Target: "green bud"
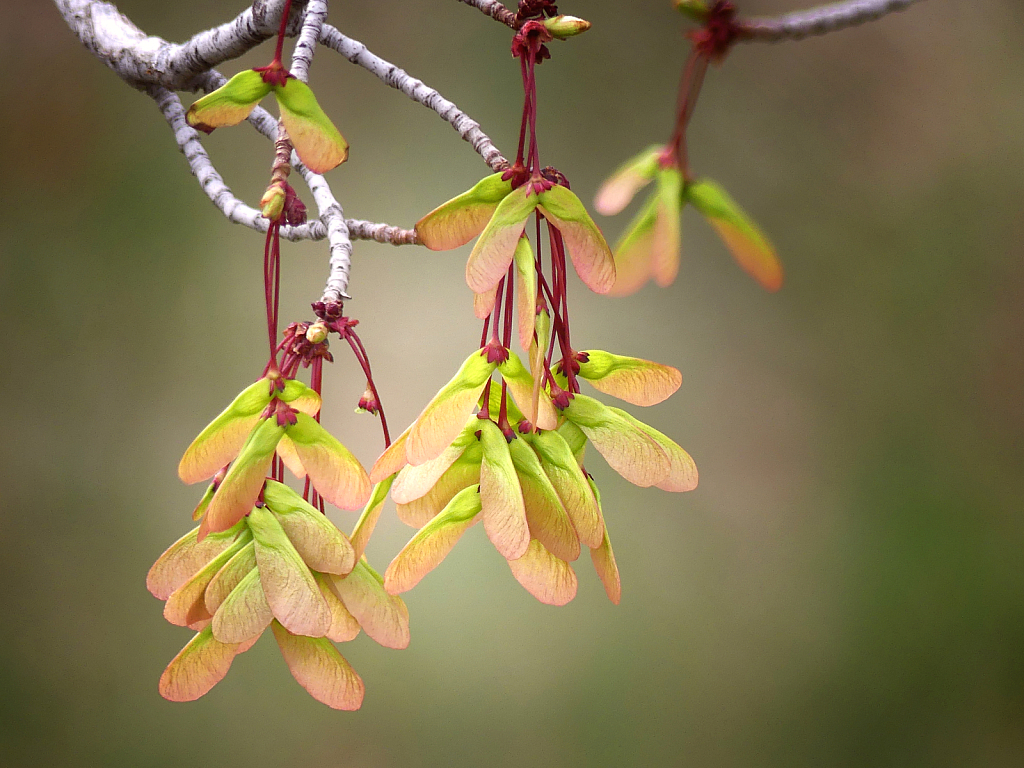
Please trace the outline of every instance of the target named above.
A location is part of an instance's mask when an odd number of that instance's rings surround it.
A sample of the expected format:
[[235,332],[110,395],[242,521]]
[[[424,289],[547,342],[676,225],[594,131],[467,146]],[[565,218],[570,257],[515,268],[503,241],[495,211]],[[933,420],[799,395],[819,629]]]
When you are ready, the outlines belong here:
[[280,184],[274,183],[267,188],[260,202],[263,217],[273,222],[278,221],[283,213],[286,198],[286,194],[283,188]]
[[703,22],[707,19],[710,9],[706,0],[674,0],[674,4],[677,10],[697,22]]
[[576,17],[564,15],[559,15],[552,18],[545,19],[543,23],[548,32],[554,37],[563,40],[586,31],[591,27],[591,23],[583,19]]

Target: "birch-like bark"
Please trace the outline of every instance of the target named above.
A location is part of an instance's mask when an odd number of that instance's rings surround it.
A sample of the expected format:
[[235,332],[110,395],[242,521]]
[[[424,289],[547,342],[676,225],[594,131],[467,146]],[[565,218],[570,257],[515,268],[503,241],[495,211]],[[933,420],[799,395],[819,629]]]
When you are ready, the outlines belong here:
[[296,43],[293,51],[292,62],[289,70],[295,77],[303,82],[308,82],[308,71],[314,55],[315,49],[328,15],[328,8],[326,0],[309,0]]
[[[257,0],[232,21],[196,35],[183,44],[174,44],[142,32],[112,4],[98,0],[53,0],[63,17],[85,46],[127,82],[142,90],[156,84],[170,90],[195,90],[201,86],[200,77],[223,61],[240,56],[275,35],[283,0]],[[333,26],[323,23],[319,35],[320,43],[339,51],[350,61],[369,70],[385,82],[438,114],[456,130],[492,168],[502,169],[508,165],[478,124],[448,100],[396,66],[373,54],[361,43],[342,34]],[[289,28],[290,35],[297,33],[301,18],[294,9],[305,7],[301,1],[294,6]],[[301,56],[293,65],[309,71]]]
[[389,86],[398,90],[414,101],[432,110],[453,127],[473,148],[494,171],[505,170],[510,166],[508,162],[486,134],[480,128],[479,124],[463,112],[452,102],[446,99],[437,91],[409,75],[403,70],[370,52],[365,45],[344,35],[332,25],[325,25],[321,37],[321,43],[339,53],[351,62],[368,70]]
[[798,40],[808,36],[825,34],[878,19],[890,13],[903,10],[920,0],[848,0],[772,18],[750,19],[742,22],[744,33],[742,40],[749,41],[775,42],[786,40]]
[[476,8],[485,14],[514,30],[517,30],[516,21],[516,13],[512,12],[500,2],[496,0],[461,0],[461,2]]

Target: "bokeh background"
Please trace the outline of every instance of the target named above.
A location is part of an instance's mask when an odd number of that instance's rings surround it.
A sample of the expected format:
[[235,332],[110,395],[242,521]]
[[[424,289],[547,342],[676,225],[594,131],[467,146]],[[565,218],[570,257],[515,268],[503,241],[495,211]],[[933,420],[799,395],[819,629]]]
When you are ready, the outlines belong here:
[[[7,97],[1,114],[0,313],[4,351],[0,505],[0,764],[7,766],[758,766],[1020,766],[1024,758],[1024,8],[1017,0],[931,0],[874,24],[801,43],[742,45],[708,78],[691,132],[694,168],[721,181],[773,237],[788,272],[784,290],[769,296],[740,271],[703,221],[684,213],[684,263],[676,284],[615,301],[575,290],[573,328],[578,345],[656,359],[683,370],[679,394],[642,415],[693,453],[702,474],[698,490],[681,496],[631,486],[594,458],[625,590],[620,607],[609,604],[585,555],[579,562],[580,595],[561,610],[541,605],[520,588],[477,527],[408,598],[414,641],[399,653],[361,637],[341,648],[368,684],[362,711],[338,714],[310,699],[292,679],[266,636],[205,699],[183,706],[158,697],[157,677],[190,634],[165,623],[143,580],[156,555],[186,530],[199,491],[176,480],[176,461],[195,433],[259,372],[264,360],[259,235],[225,222],[200,191],[152,101],[122,83],[79,45],[49,2],[3,0],[0,51]],[[586,36],[552,46],[555,58],[539,70],[542,159],[562,169],[585,200],[617,163],[668,135],[684,39],[668,0],[562,4],[595,24]],[[354,147],[350,162],[329,175],[348,215],[406,225],[483,176],[487,168],[442,120],[331,52],[319,52],[312,67],[315,91]],[[466,254],[357,243],[348,311],[358,317],[396,433],[409,422],[475,345],[479,332],[462,272]],[[513,152],[522,97],[506,29],[453,0],[332,3],[331,21],[464,107],[507,153]],[[382,448],[375,422],[352,413],[363,384],[345,353],[327,374],[325,422],[369,465]],[[243,2],[124,0],[119,7],[146,31],[175,41],[235,15]],[[267,177],[270,145],[245,125],[204,140],[229,184],[244,200],[257,200]],[[283,317],[304,319],[325,278],[325,245],[286,246]],[[388,508],[368,553],[381,570],[411,534]],[[774,14],[804,6],[795,0],[746,0],[745,12]],[[627,224],[626,215],[600,222],[611,239]],[[330,517],[349,530],[356,515],[335,510]],[[251,67],[270,57],[267,47],[243,59]]]

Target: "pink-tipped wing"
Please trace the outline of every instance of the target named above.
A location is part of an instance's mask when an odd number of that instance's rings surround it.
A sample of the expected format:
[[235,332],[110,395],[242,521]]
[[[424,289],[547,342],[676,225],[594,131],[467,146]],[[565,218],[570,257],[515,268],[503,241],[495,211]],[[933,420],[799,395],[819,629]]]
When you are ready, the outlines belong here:
[[317,639],[295,635],[275,621],[272,625],[274,635],[283,656],[294,678],[313,698],[336,710],[354,711],[360,708],[365,694],[364,682],[326,637]]
[[578,535],[580,542],[590,548],[599,546],[603,535],[603,527],[596,501],[585,476],[564,438],[558,432],[548,431],[530,436],[529,441],[536,451],[544,471],[558,495]]
[[266,479],[279,439],[284,433],[284,428],[278,425],[275,416],[264,420],[253,430],[211,501],[200,527],[199,538],[204,538],[206,534],[228,529],[249,513],[256,501]]
[[331,614],[310,571],[288,538],[276,517],[265,507],[255,507],[249,517],[249,526],[256,544],[255,550],[258,569],[264,593],[276,619],[295,633],[315,637],[323,637],[331,626]]
[[416,528],[421,528],[437,515],[458,492],[469,486],[480,483],[480,465],[482,452],[477,444],[466,451],[439,479],[427,494],[406,504],[397,504],[397,515],[402,522]]
[[161,676],[159,683],[159,692],[166,700],[178,702],[193,701],[203,696],[227,674],[238,650],[237,645],[221,643],[214,638],[210,627],[206,627],[195,635],[170,663]]
[[641,359],[616,355],[598,350],[585,351],[589,361],[580,364],[579,376],[587,380],[600,391],[636,405],[648,406],[660,403],[676,392],[681,384],[682,378],[680,371],[676,368]]
[[688,453],[668,437],[622,410],[610,407],[609,410],[615,413],[641,430],[656,442],[662,449],[670,461],[670,472],[656,484],[659,489],[672,492],[685,492],[695,489],[698,483],[698,473],[695,463]]
[[526,514],[531,537],[540,541],[546,549],[559,559],[572,561],[578,558],[581,550],[579,537],[554,487],[545,473],[538,457],[525,438],[517,438],[509,444],[510,455],[518,475],[526,510]]
[[388,594],[383,585],[383,578],[370,567],[364,556],[356,565],[352,572],[345,577],[329,576],[330,583],[336,593],[364,630],[374,641],[386,647],[397,649],[406,649],[410,640],[408,609],[401,598]]
[[475,517],[481,510],[479,487],[475,485],[464,489],[449,502],[445,509],[419,531],[390,563],[384,575],[384,587],[390,594],[399,594],[412,588],[428,573],[438,566],[448,554],[462,535],[473,523]]
[[613,604],[619,605],[621,597],[621,584],[619,570],[612,549],[610,540],[600,507],[600,494],[593,480],[588,478],[592,491],[597,503],[601,517],[603,532],[602,543],[597,547],[591,548],[591,556],[594,567],[605,589],[607,595]]
[[237,74],[220,87],[193,103],[186,114],[186,120],[190,126],[208,133],[219,127],[226,127],[235,125],[246,119],[261,99],[270,92],[272,86],[263,81],[261,74],[251,69]]
[[616,280],[608,295],[615,296],[627,296],[636,292],[653,277],[654,254],[661,242],[658,238],[660,231],[655,232],[660,210],[657,196],[653,196],[644,205],[624,231],[615,247],[614,254],[616,273]]
[[681,172],[675,169],[667,169],[658,174],[657,213],[651,245],[651,270],[656,283],[661,287],[666,287],[674,281],[679,271],[681,244],[681,219],[682,195],[684,183]]
[[262,633],[273,619],[273,612],[266,598],[258,568],[253,568],[241,580],[218,607],[213,617],[212,628],[214,636],[222,642],[247,644],[255,641]]
[[466,273],[467,284],[476,293],[484,293],[495,287],[507,271],[528,218],[537,206],[538,196],[532,193],[531,184],[526,184],[511,192],[500,202],[473,249],[467,262]]
[[362,508],[370,496],[372,485],[366,472],[351,452],[312,418],[299,412],[296,423],[287,427],[287,434],[293,444],[297,455],[314,487],[329,502],[343,509],[352,510]]
[[321,593],[328,605],[332,616],[331,625],[325,637],[334,642],[348,642],[355,638],[360,632],[360,625],[335,592],[331,584],[331,576],[321,573],[313,573]]
[[190,484],[211,478],[222,468],[238,456],[250,433],[259,421],[260,415],[272,398],[270,381],[262,378],[242,391],[223,412],[214,419],[193,441],[184,454],[179,464],[178,473],[181,480]]
[[199,529],[198,527],[183,536],[163,553],[152,566],[147,576],[147,588],[158,599],[165,600],[215,557],[232,545],[235,538],[245,530],[245,523],[240,521],[236,526],[229,530],[210,535],[201,542],[197,541]]
[[614,257],[603,235],[575,194],[565,187],[555,186],[540,195],[540,211],[560,232],[577,273],[582,281],[594,292],[602,294],[610,291],[616,279]]
[[582,430],[612,468],[630,482],[642,487],[655,485],[665,479],[671,471],[670,459],[662,448],[652,437],[616,412],[593,399],[577,394],[565,411],[566,416]]
[[399,472],[392,487],[391,494],[394,501],[399,504],[407,504],[426,495],[439,479],[462,455],[469,445],[476,442],[475,432],[477,419],[471,417],[462,432],[440,455],[417,466],[408,465]]
[[508,562],[515,579],[532,595],[541,602],[549,605],[562,606],[571,601],[577,593],[578,583],[575,573],[568,563],[556,557],[546,550],[540,542],[533,539],[523,557]]
[[518,333],[521,348],[525,351],[529,350],[534,337],[536,317],[536,301],[538,292],[536,266],[533,252],[528,239],[523,236],[517,245],[514,256],[516,268],[516,302]]
[[702,180],[686,186],[686,198],[714,227],[742,268],[769,291],[777,291],[783,283],[783,271],[774,248],[760,229],[722,188],[710,180]]
[[631,202],[637,191],[650,182],[659,168],[658,159],[664,148],[660,146],[651,146],[638,155],[631,158],[624,163],[602,184],[595,198],[595,209],[604,216],[610,216],[618,214]]
[[501,201],[511,192],[511,182],[502,180],[502,173],[496,173],[483,179],[467,191],[443,204],[419,220],[415,227],[419,239],[428,249],[437,251],[454,249],[467,243],[482,232]]
[[293,546],[311,570],[342,575],[351,571],[356,559],[353,547],[348,538],[323,514],[309,504],[291,488],[275,481],[268,480],[264,492],[264,503],[273,513]]
[[293,146],[301,161],[314,173],[323,174],[344,162],[348,156],[348,144],[331,121],[321,109],[312,91],[305,83],[290,77],[283,86],[274,87],[281,115],[281,121],[288,132]]
[[170,595],[164,607],[164,616],[170,623],[180,626],[193,626],[200,622],[210,619],[211,615],[206,606],[205,599],[205,592],[210,583],[220,570],[240,551],[250,542],[249,534],[238,537],[230,547],[222,551]]
[[468,418],[472,414],[487,381],[497,364],[488,362],[486,352],[478,351],[471,354],[462,365],[458,373],[443,387],[425,408],[411,428],[406,443],[406,457],[411,465],[420,465],[440,455],[455,439],[463,429]]
[[502,556],[509,560],[520,558],[529,546],[530,534],[522,492],[506,439],[495,423],[488,420],[481,420],[481,441],[483,450],[480,474],[480,492],[482,507],[482,520],[488,537]]
[[[208,613],[213,616],[223,602],[248,573],[256,568],[255,551],[255,544],[250,541],[239,551],[218,571],[205,589],[204,599]],[[218,636],[223,642],[238,642],[234,640],[226,640]]]

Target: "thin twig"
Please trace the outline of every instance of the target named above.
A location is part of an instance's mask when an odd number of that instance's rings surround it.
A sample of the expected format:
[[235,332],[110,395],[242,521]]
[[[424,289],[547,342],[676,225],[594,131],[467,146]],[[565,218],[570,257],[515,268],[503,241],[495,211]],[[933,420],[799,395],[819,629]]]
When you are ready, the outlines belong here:
[[[235,197],[213,165],[200,140],[200,134],[186,124],[184,109],[177,95],[160,86],[153,85],[147,91],[154,99],[174,133],[176,142],[188,161],[191,171],[196,177],[205,193],[228,220],[248,227],[258,232],[265,233],[269,222],[256,210]],[[352,238],[402,245],[417,243],[415,232],[386,224],[357,220],[345,220]],[[308,240],[324,240],[328,235],[328,229],[322,221],[315,219],[297,227],[282,226],[281,236],[291,241]]]
[[746,41],[776,42],[786,40],[798,40],[808,36],[825,34],[874,20],[893,12],[904,10],[919,0],[848,0],[772,18],[750,19],[742,22],[743,33],[740,39]]
[[442,97],[439,92],[407,74],[404,70],[370,52],[363,43],[346,36],[333,26],[325,24],[320,39],[323,45],[336,51],[350,61],[368,70],[389,86],[403,93],[414,101],[429,108],[450,124],[473,148],[494,171],[508,169],[508,162],[486,134],[480,128],[479,124],[463,112],[452,102]]
[[314,55],[317,42],[319,39],[328,14],[327,0],[309,0],[292,56],[292,61],[289,71],[298,79],[304,82],[308,82],[308,71]]
[[[112,4],[98,0],[54,0],[68,24],[84,45],[128,83],[143,90],[154,84],[172,90],[195,90],[200,87],[203,74],[224,61],[241,55],[275,35],[283,0],[257,0],[232,21],[196,35],[180,46],[146,34],[139,29]],[[373,54],[361,43],[345,36],[330,24],[322,24],[320,43],[336,50],[353,62],[369,70],[385,82],[438,114],[471,144],[492,169],[503,170],[508,164],[479,125],[436,91],[406,74],[403,70]],[[303,5],[295,2],[289,28],[290,35],[297,33],[301,17],[295,11]]]
[[[199,133],[189,126],[185,119],[185,111],[180,100],[176,94],[159,85],[152,85],[146,90],[156,102],[174,134],[176,142],[188,161],[191,170],[199,182],[204,192],[229,221],[243,225],[260,232],[266,232],[269,224],[260,212],[235,197],[213,165],[199,138]],[[314,230],[315,221],[301,226],[282,228],[282,235],[287,235],[289,240],[312,239],[322,239],[326,234],[325,228],[322,235]]]
[[460,1],[478,9],[485,14],[514,30],[517,30],[516,19],[516,14],[505,7],[502,3],[495,0],[462,0]]

